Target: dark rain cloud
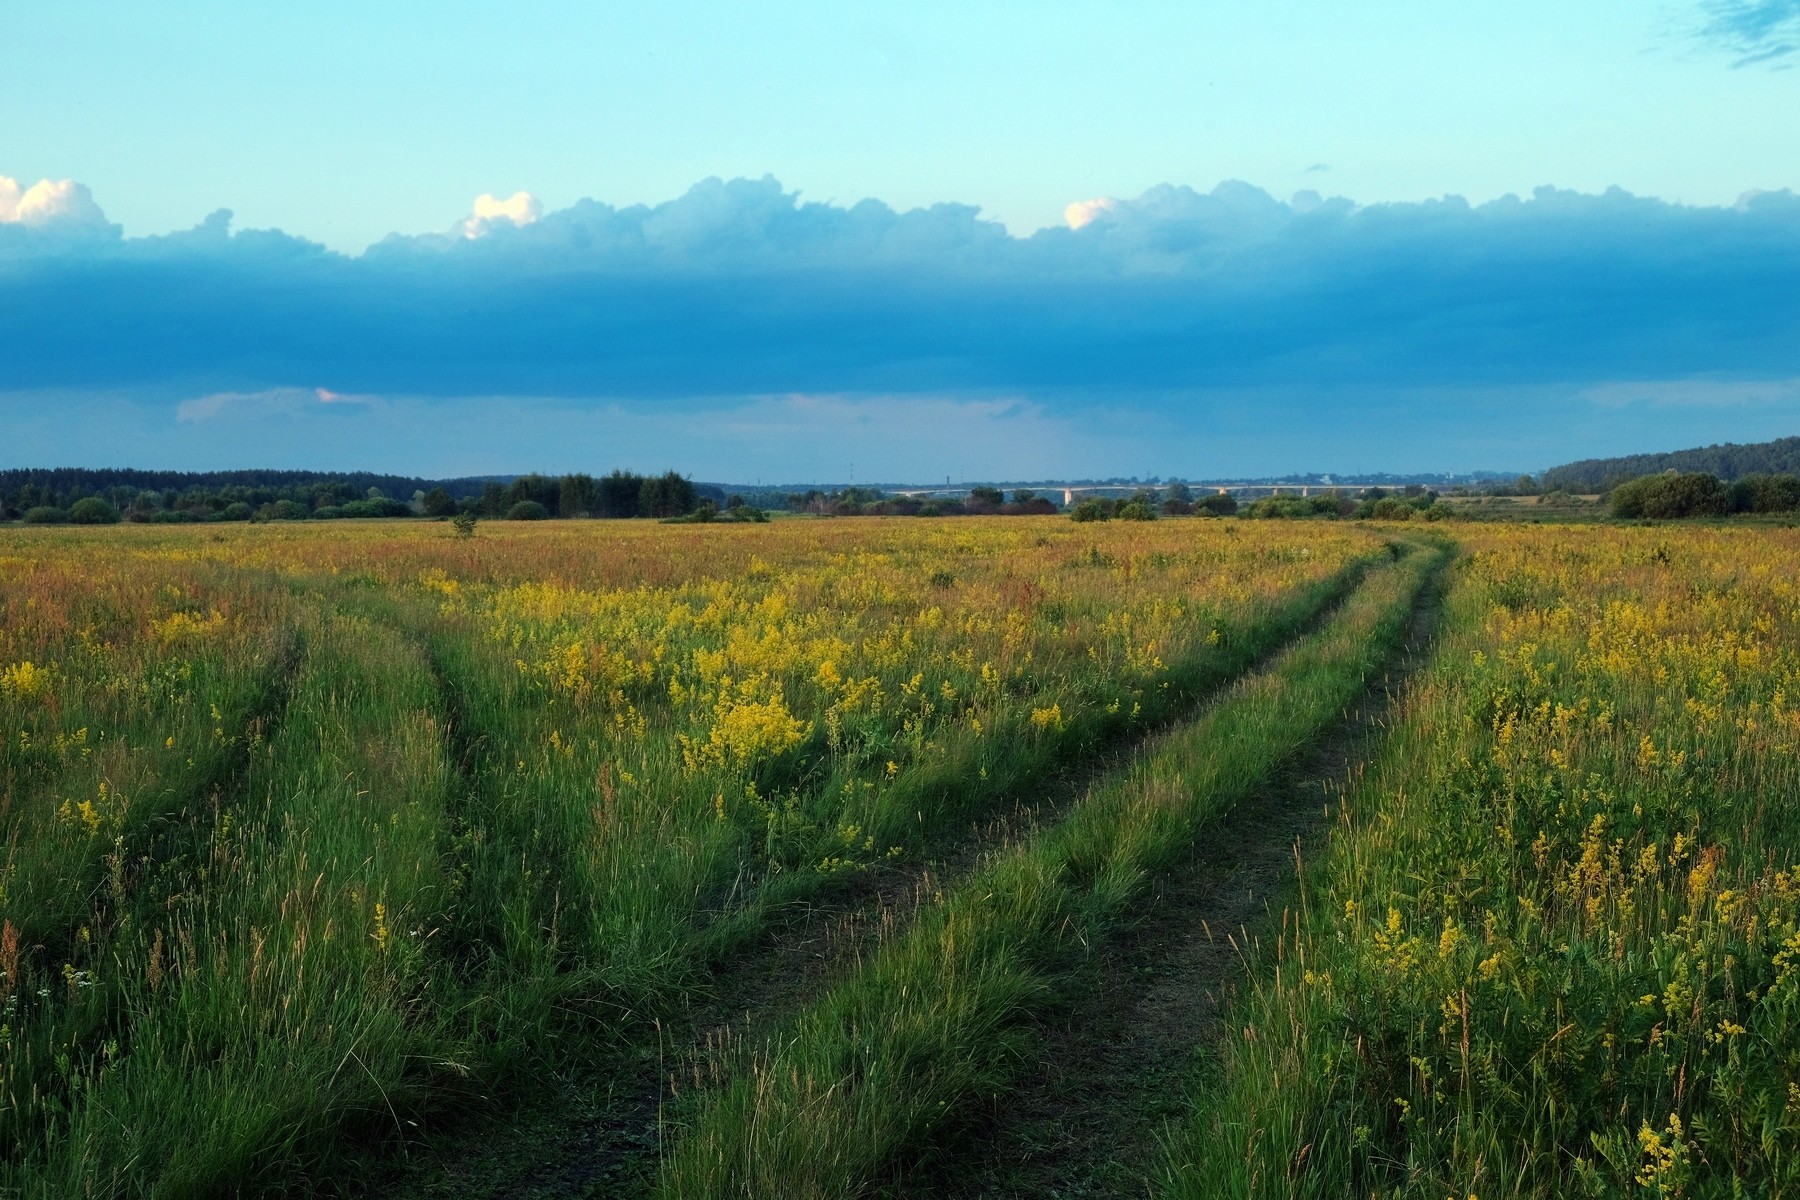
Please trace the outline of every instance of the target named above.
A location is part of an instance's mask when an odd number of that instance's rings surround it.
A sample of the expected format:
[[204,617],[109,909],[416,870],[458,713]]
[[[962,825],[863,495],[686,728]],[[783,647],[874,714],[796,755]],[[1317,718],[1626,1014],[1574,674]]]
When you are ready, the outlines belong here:
[[1202,192],[1171,185],[1090,209],[1087,224],[1014,237],[970,207],[946,204],[901,213],[872,200],[847,207],[806,202],[767,179],[704,182],[667,204],[616,208],[590,199],[521,227],[501,218],[421,237],[392,236],[353,257],[274,231],[231,232],[228,212],[169,237],[124,238],[114,226],[0,226],[0,389],[152,390],[189,396],[295,387],[419,397],[499,394],[654,401],[790,393],[1024,392],[1060,408],[1218,388],[1488,387],[1710,376],[1800,376],[1800,199],[1788,192],[1753,195],[1730,207],[1683,207],[1614,190],[1596,196],[1549,189],[1474,206],[1459,199],[1363,206],[1306,192],[1284,202],[1241,182]]

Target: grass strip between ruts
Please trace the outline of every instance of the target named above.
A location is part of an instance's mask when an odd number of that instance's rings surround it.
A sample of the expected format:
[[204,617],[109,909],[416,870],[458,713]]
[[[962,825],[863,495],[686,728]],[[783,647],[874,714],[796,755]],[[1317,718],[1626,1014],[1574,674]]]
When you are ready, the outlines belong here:
[[1005,1092],[1023,1060],[1017,1046],[1054,987],[1054,975],[1085,945],[1122,921],[1155,872],[1176,862],[1206,825],[1256,788],[1342,714],[1405,636],[1414,598],[1448,552],[1435,546],[1407,545],[1396,565],[1373,573],[1319,632],[1285,652],[1267,669],[1242,679],[1196,720],[1175,730],[1129,770],[1096,787],[1059,823],[1028,844],[1004,852],[923,913],[907,933],[877,953],[867,968],[828,993],[768,1042],[750,1064],[708,1100],[665,1160],[656,1191],[663,1197],[841,1197],[867,1193],[901,1159],[949,1137],[985,1099]]

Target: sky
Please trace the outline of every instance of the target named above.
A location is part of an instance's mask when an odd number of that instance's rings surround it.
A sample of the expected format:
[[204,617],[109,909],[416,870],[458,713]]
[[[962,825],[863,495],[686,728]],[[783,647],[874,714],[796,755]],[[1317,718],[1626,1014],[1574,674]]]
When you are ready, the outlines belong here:
[[672,467],[708,480],[863,481],[1539,469],[1568,459],[1800,433],[1800,28],[1800,0],[1509,5],[1265,3],[412,4],[271,6],[94,2],[9,9],[0,59],[0,466],[305,467],[453,474]]

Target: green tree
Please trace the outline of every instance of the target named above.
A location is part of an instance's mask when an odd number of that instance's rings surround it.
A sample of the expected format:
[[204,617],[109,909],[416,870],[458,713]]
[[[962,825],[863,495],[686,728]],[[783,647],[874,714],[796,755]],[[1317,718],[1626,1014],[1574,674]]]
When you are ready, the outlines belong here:
[[1146,499],[1134,497],[1118,507],[1115,514],[1117,519],[1131,521],[1151,521],[1157,519],[1157,511],[1154,504]]
[[998,488],[983,485],[971,488],[968,498],[969,507],[977,509],[997,509],[1003,505],[1005,501],[1004,493]]
[[1701,472],[1679,473],[1671,472],[1641,477],[1616,486],[1609,497],[1610,510],[1615,517],[1628,518],[1677,519],[1686,517],[1723,515],[1731,510],[1732,498],[1727,488],[1716,476]]
[[111,524],[120,522],[120,514],[114,506],[104,499],[96,496],[90,496],[77,501],[69,509],[69,519],[76,524]]
[[1752,474],[1738,480],[1730,487],[1731,507],[1733,511],[1752,513],[1773,513],[1793,511],[1800,508],[1800,476],[1788,474]]
[[426,515],[434,517],[443,517],[456,514],[458,506],[447,490],[441,487],[436,487],[425,493],[421,501],[423,511]]
[[1224,493],[1216,493],[1202,498],[1196,505],[1196,511],[1204,511],[1215,516],[1229,516],[1238,513],[1239,504],[1235,497]]
[[644,480],[640,494],[639,508],[642,515],[663,518],[684,515],[696,507],[697,493],[691,481],[671,470],[663,475]]
[[566,518],[596,514],[600,507],[597,481],[589,475],[577,473],[563,476],[560,481],[557,511],[560,516]]
[[597,481],[597,499],[595,515],[606,518],[630,518],[640,515],[640,505],[646,480],[640,475],[620,470],[615,470]]
[[1087,497],[1078,502],[1070,512],[1070,519],[1078,523],[1084,523],[1110,520],[1113,515],[1113,503],[1103,497]]

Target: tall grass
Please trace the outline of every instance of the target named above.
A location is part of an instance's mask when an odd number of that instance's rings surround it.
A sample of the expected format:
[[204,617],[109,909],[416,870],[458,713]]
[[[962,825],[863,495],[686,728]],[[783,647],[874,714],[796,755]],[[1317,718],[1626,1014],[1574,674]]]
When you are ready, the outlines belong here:
[[1800,690],[1800,541],[1791,533],[1668,528],[1591,531],[1499,528],[1460,532],[1470,549],[1449,596],[1450,630],[1374,764],[1347,797],[1328,855],[1315,865],[1309,919],[1285,960],[1271,963],[1229,1021],[1221,1075],[1197,1093],[1193,1119],[1173,1142],[1164,1196],[1784,1196],[1800,1192]]
[[1324,628],[1235,685],[1199,719],[1176,730],[1122,776],[1097,786],[1062,821],[1025,845],[1006,850],[922,914],[912,928],[769,1040],[743,1069],[708,1098],[665,1162],[657,1194],[666,1197],[738,1196],[843,1197],[867,1193],[894,1163],[954,1130],[980,1101],[1005,1091],[1022,1056],[1018,1047],[1072,955],[1119,921],[1154,873],[1176,861],[1207,823],[1256,786],[1342,712],[1403,635],[1413,598],[1442,552],[1421,549],[1368,578]]
[[29,531],[0,546],[0,705],[7,860],[0,888],[1,1189],[28,1195],[237,1195],[325,1181],[346,1144],[399,1140],[412,1121],[654,1022],[791,898],[818,893],[897,852],[903,855],[1099,745],[1165,721],[1299,628],[1363,569],[1376,543],[1364,530],[1237,535],[1200,524],[1110,531],[1012,521],[903,531],[881,524],[718,530],[588,527],[483,533],[467,544],[435,530]]
[[[91,972],[65,973],[68,998],[59,1022],[23,1022],[12,1064],[28,1068],[37,1055],[50,1055],[64,1086],[54,1119],[9,1158],[5,1183],[25,1195],[214,1195],[278,1181],[317,1152],[323,1135],[359,1122],[401,1120],[419,1085],[434,1069],[431,1023],[417,1012],[428,988],[430,919],[446,902],[437,851],[447,773],[431,682],[414,646],[391,630],[346,616],[326,614],[303,618],[305,652],[281,728],[253,751],[244,791],[212,808],[206,857],[193,865],[190,890],[129,909],[107,939],[108,956]],[[85,1006],[104,1006],[99,1039],[73,1034]]]

